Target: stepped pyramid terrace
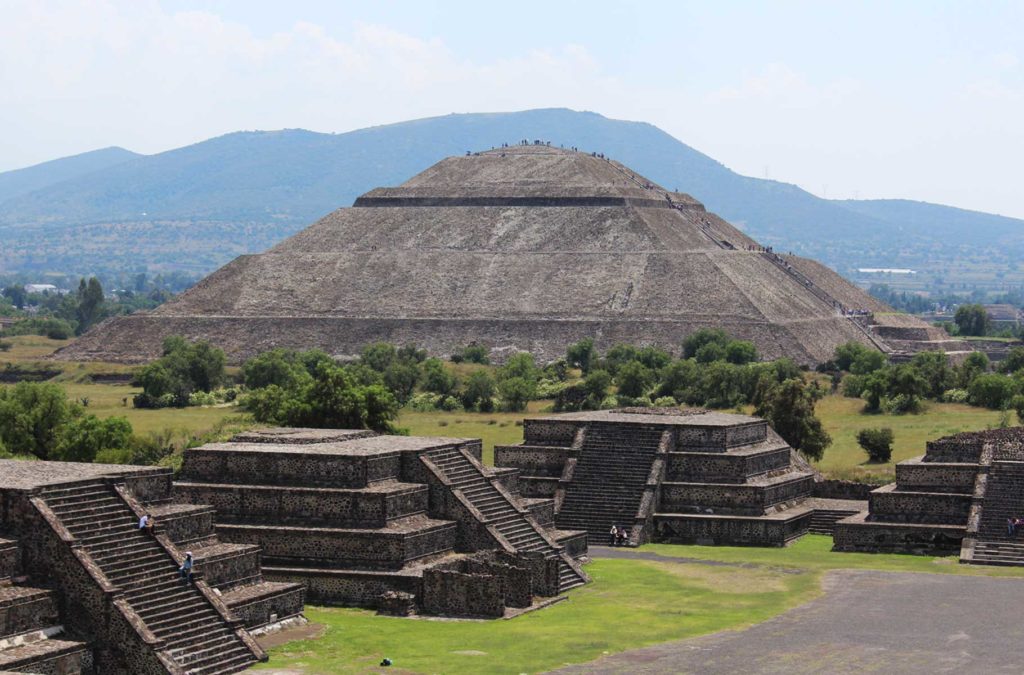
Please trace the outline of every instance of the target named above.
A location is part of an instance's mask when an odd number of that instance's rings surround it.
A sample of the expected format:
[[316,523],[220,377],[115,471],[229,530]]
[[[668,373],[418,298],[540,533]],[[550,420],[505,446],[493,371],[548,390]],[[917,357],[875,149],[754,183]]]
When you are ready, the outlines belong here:
[[[811,530],[817,507],[827,521],[850,511],[833,512],[819,500],[810,500],[816,475],[762,418],[701,410],[630,408],[617,410],[575,413],[524,420],[524,443],[495,447],[495,464],[501,468],[518,470],[521,493],[532,498],[554,498],[554,521],[559,528],[587,531],[591,542],[607,542],[612,525],[629,529],[631,545],[654,542],[782,546]],[[814,529],[828,528],[828,521]]]
[[444,159],[398,187],[378,187],[260,255],[242,255],[178,297],[152,311],[110,319],[56,354],[58,359],[142,362],[159,356],[162,339],[172,334],[212,341],[235,363],[274,347],[320,348],[334,355],[351,355],[371,342],[414,343],[436,354],[449,354],[473,341],[488,347],[497,361],[511,351],[530,351],[542,362],[562,356],[568,344],[591,336],[602,351],[617,343],[654,344],[675,352],[685,337],[701,328],[719,327],[734,337],[753,341],[766,359],[786,356],[806,365],[828,360],[837,345],[854,339],[894,355],[935,348],[954,353],[968,348],[911,316],[900,315],[813,260],[775,254],[708,210],[692,196],[668,190],[603,155],[556,148],[539,142]]
[[1024,565],[1024,525],[1010,532],[1007,521],[1024,517],[1024,428],[1013,428],[963,433],[929,442],[924,456],[899,463],[896,468],[896,483],[877,488],[870,495],[868,511],[838,521],[834,527],[834,548],[840,551],[879,551],[929,554],[959,554],[962,562],[975,564]]
[[[258,546],[221,541],[213,530],[213,508],[172,502],[170,469],[93,464],[0,460],[0,670],[33,673],[135,673],[206,674],[239,672],[267,657],[251,635],[300,620],[305,595],[302,585],[263,579]],[[194,553],[196,582],[189,585],[178,572],[186,551]],[[145,512],[155,516],[156,528],[152,535],[139,529],[138,521]]]
[[578,562],[587,552],[586,533],[554,528],[552,500],[520,498],[515,470],[493,470],[482,465],[480,440],[376,435],[372,432],[304,429],[267,429],[238,435],[227,443],[216,443],[188,450],[174,492],[176,501],[213,505],[217,513],[216,533],[223,541],[261,547],[266,578],[282,583],[302,585],[311,602],[369,607],[401,615],[416,613],[489,617],[509,616],[559,600],[561,593],[589,581]]

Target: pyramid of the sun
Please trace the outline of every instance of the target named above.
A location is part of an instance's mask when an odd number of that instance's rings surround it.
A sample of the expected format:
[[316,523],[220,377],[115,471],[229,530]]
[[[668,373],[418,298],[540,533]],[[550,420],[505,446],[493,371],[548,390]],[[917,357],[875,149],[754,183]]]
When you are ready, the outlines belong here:
[[735,337],[752,340],[765,357],[789,356],[804,364],[828,359],[837,345],[854,339],[871,344],[872,338],[841,310],[892,311],[824,267],[806,259],[775,256],[687,195],[667,191],[620,164],[597,155],[537,145],[522,145],[442,160],[399,187],[375,189],[262,254],[240,256],[173,301],[153,311],[109,320],[62,352],[60,358],[135,362],[158,356],[162,337],[175,334],[212,340],[235,362],[272,347],[319,348],[336,355],[353,354],[369,342],[415,343],[441,355],[474,341],[496,350],[529,350],[544,360],[562,355],[567,345],[589,335],[604,349],[618,342],[659,345],[676,350],[684,337],[702,327],[721,327]]

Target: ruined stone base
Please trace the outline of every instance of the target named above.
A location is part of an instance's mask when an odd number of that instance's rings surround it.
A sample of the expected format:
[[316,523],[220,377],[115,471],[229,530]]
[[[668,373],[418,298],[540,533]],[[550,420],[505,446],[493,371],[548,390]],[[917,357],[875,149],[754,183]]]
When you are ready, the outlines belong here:
[[868,513],[860,513],[838,521],[834,526],[833,539],[834,543],[833,550],[848,552],[881,552],[939,556],[959,554],[966,530],[964,525],[875,522],[868,520]]
[[813,514],[813,508],[797,507],[784,512],[758,516],[656,513],[654,517],[654,541],[661,543],[748,546],[784,546],[807,533]]

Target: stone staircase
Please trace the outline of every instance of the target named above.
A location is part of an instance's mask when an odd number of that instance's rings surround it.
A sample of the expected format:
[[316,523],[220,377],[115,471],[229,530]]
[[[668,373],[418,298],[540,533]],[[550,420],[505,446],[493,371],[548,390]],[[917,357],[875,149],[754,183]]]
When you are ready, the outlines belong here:
[[39,673],[55,672],[67,675],[90,670],[92,662],[91,652],[85,643],[64,638],[57,594],[50,589],[36,588],[24,584],[17,540],[0,538],[0,671]]
[[1012,536],[1007,532],[1007,520],[1011,518],[1024,518],[1024,462],[996,460],[990,464],[972,563],[996,565],[1024,565],[1024,527],[1018,527]]
[[[606,542],[613,524],[634,529],[644,492],[664,431],[658,428],[622,427],[612,425],[592,424],[587,427],[572,479],[565,491],[564,501],[556,519],[559,529],[587,530],[591,542]],[[638,533],[631,531],[631,541],[642,541]]]
[[516,551],[537,552],[549,557],[557,556],[559,560],[559,593],[584,584],[588,578],[570,560],[568,555],[561,551],[542,535],[537,526],[522,509],[512,502],[508,494],[498,488],[494,483],[494,478],[486,474],[485,469],[458,448],[448,447],[430,451],[427,455],[429,459],[444,475],[447,480],[483,515],[485,522],[493,526]]
[[844,518],[856,515],[859,511],[854,510],[828,509],[823,509],[815,508],[808,528],[808,532],[814,534],[819,534],[831,536],[833,534],[835,523]]
[[242,671],[257,662],[259,657],[241,636],[241,630],[198,586],[185,584],[178,573],[178,563],[171,550],[156,538],[138,530],[137,515],[114,487],[101,480],[61,485],[43,490],[38,496],[99,567],[105,577],[124,593],[123,597],[153,635],[165,642],[159,649],[186,673],[198,675],[218,675]]

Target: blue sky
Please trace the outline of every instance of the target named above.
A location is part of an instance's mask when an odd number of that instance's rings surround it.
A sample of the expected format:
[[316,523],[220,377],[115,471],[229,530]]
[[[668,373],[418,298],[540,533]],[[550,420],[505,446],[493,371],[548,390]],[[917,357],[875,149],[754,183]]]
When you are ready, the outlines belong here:
[[786,181],[831,198],[905,197],[1024,217],[1024,196],[1017,186],[1024,141],[1024,2],[512,2],[200,2],[189,0],[94,0],[87,2],[0,0],[0,171],[112,144],[149,154],[239,129],[300,127],[333,132],[445,113],[567,107],[653,123],[740,173]]

